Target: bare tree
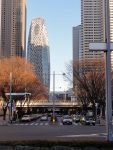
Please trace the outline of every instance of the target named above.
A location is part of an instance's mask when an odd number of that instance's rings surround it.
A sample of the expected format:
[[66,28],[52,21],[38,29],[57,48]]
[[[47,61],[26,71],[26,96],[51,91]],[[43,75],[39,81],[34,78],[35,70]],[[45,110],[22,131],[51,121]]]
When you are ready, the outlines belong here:
[[68,75],[67,79],[70,77],[70,71],[72,75],[73,73],[73,90],[75,93],[79,101],[81,101],[83,107],[87,110],[87,108],[90,104],[90,107],[91,105],[95,115],[96,104],[95,106],[96,102],[97,103],[101,109],[105,110],[105,65],[104,60],[92,59],[94,60],[87,60],[80,62],[82,61],[74,61],[73,64],[73,68],[69,64],[67,71],[68,69]]

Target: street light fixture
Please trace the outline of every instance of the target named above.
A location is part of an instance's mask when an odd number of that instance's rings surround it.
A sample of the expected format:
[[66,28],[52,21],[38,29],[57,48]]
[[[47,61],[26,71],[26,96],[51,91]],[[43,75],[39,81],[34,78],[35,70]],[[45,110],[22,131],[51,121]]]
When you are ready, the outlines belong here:
[[112,137],[112,99],[111,84],[111,51],[113,51],[113,43],[111,43],[110,38],[110,5],[109,0],[106,0],[105,3],[106,4],[105,7],[106,15],[105,22],[106,38],[105,36],[106,40],[106,43],[90,43],[89,45],[89,49],[95,51],[93,50],[99,51],[97,50],[104,51],[106,54],[106,71],[105,69],[106,73],[106,123],[107,139],[108,141],[112,141],[113,140]]
[[12,124],[12,72],[10,72],[10,121]]
[[55,76],[58,75],[63,75],[64,77],[65,73],[61,74],[56,74],[54,70],[53,72],[53,97],[52,95],[53,99],[52,97],[53,103],[53,112],[52,121],[53,123],[56,122],[55,113]]

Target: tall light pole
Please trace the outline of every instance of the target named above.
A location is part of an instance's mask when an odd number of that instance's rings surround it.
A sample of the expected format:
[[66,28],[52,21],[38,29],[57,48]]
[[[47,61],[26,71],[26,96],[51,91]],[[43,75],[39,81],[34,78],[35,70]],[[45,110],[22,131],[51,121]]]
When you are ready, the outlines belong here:
[[53,120],[51,121],[55,122],[55,71],[53,71]]
[[53,71],[53,97],[52,95],[53,99],[52,97],[53,105],[53,111],[52,122],[53,122],[57,121],[55,119],[55,75],[65,75],[65,73],[61,74],[55,74],[55,71]]
[[10,72],[10,120],[12,124],[12,72]]
[[105,40],[106,38],[106,43],[90,43],[89,45],[89,49],[95,51],[95,50],[98,51],[104,51],[106,55],[106,69],[105,67],[106,75],[106,127],[107,137],[107,141],[112,141],[112,100],[111,85],[111,51],[113,51],[113,43],[111,43],[110,38],[110,9],[109,0],[106,0],[105,3],[105,10],[106,14],[105,21],[105,27],[106,33]]
[[106,0],[106,10],[105,8],[106,12],[106,50],[107,48],[106,55],[106,125],[107,135],[107,139],[108,141],[112,141],[112,101],[111,86],[111,56],[110,41],[110,9],[109,0]]

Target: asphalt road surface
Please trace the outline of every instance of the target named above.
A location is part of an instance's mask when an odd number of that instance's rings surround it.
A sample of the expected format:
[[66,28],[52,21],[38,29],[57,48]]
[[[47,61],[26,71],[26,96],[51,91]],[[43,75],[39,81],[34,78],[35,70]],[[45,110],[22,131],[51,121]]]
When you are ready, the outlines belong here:
[[52,124],[48,121],[43,121],[37,120],[37,121],[25,123],[18,123],[5,125],[1,125],[0,128],[0,141],[13,140],[69,140],[90,140],[105,140],[106,138],[106,132],[105,125],[87,126],[79,124],[81,123],[76,124],[74,123],[71,125],[64,125],[60,122],[56,123],[57,124]]

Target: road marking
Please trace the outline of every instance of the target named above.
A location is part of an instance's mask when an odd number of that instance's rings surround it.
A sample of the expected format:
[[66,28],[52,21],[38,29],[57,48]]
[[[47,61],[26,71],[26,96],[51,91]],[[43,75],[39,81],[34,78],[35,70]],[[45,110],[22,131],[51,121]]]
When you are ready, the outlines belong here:
[[38,125],[40,123],[35,123],[35,125]]
[[86,134],[74,135],[69,135],[57,136],[60,137],[65,137],[69,138],[74,137],[106,137],[106,133],[99,133],[97,134]]
[[64,125],[61,123],[60,121],[60,125]]
[[42,123],[38,124],[42,126],[44,124]]
[[19,125],[23,125],[25,124],[21,124]]
[[73,121],[73,125],[77,126],[78,124],[74,122]]
[[26,126],[30,124],[26,123],[25,126],[26,124]]
[[46,126],[50,124],[47,123],[49,122],[45,123]]
[[29,124],[31,125],[35,124],[33,123]]
[[[24,126],[22,125],[29,126],[34,126],[32,125],[37,126],[39,126],[37,125],[42,126],[46,125],[45,126],[49,125],[49,122],[44,122],[46,123],[42,122],[35,122],[31,123],[17,123],[12,125],[19,125]],[[79,126],[78,125],[80,126],[82,124],[73,122],[74,127],[75,126]],[[63,123],[61,122],[60,121],[58,125],[63,126]]]

